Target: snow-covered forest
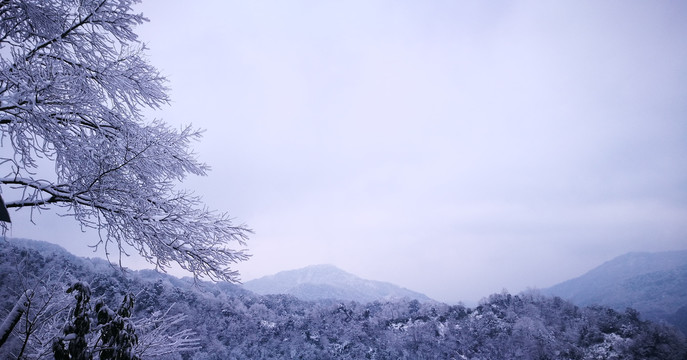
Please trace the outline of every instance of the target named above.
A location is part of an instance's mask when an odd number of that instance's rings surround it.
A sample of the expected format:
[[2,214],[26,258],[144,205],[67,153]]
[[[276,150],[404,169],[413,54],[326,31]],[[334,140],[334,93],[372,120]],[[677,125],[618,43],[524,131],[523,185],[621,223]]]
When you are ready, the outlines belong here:
[[[682,334],[670,326],[641,320],[641,315],[632,309],[622,312],[596,306],[581,308],[559,298],[543,296],[535,292],[519,294],[498,293],[485,298],[475,307],[429,302],[408,301],[363,303],[331,301],[308,302],[284,295],[260,296],[229,283],[202,283],[197,287],[191,278],[179,279],[151,271],[121,271],[102,260],[78,258],[52,244],[14,240],[10,242],[3,241],[0,253],[2,293],[0,307],[4,318],[27,288],[34,291],[36,300],[23,316],[0,354],[1,358],[12,358],[21,349],[29,320],[35,319],[47,298],[40,292],[53,291],[53,301],[63,301],[62,316],[75,307],[74,297],[63,292],[77,280],[90,284],[92,298],[104,300],[110,308],[117,309],[127,293],[134,296],[132,324],[142,324],[141,320],[152,317],[158,319],[135,330],[139,340],[164,339],[171,342],[163,346],[168,349],[180,344],[179,350],[156,358],[169,359],[506,359],[686,359],[687,342]],[[58,316],[39,318],[38,323],[53,325],[32,335],[36,339],[64,326],[50,321]],[[24,358],[36,358],[37,353],[29,351]],[[39,358],[50,358],[51,353]]]

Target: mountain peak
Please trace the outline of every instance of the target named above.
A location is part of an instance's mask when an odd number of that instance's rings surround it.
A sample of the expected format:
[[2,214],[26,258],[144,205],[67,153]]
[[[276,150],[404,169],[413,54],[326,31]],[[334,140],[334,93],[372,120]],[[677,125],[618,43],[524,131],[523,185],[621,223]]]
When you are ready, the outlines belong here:
[[309,265],[303,268],[304,269],[313,269],[317,270],[318,269],[325,270],[329,270],[344,271],[334,265],[330,264],[315,264],[313,265]]
[[276,274],[249,281],[244,284],[245,288],[261,295],[270,294],[289,294],[304,300],[318,300],[331,299],[364,302],[369,302],[377,300],[388,300],[406,298],[422,301],[432,301],[427,296],[389,283],[362,279],[331,264],[319,264],[305,267],[300,269],[283,271]]

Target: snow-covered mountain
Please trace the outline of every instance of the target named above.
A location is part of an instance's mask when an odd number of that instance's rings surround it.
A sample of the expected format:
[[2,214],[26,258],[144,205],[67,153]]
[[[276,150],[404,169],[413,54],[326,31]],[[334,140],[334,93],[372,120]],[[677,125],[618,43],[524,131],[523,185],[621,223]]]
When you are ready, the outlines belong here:
[[587,306],[596,304],[606,306],[622,311],[629,307],[636,309],[646,318],[656,320],[666,320],[680,327],[683,332],[687,333],[687,251],[654,252],[629,253],[610,260],[579,277],[564,282],[543,290],[544,294],[555,295],[581,306]]
[[423,302],[433,301],[423,294],[416,292],[385,282],[366,280],[346,272],[332,265],[313,265],[301,269],[285,271],[246,282],[243,286],[249,290],[262,295],[271,294],[289,294],[304,300],[320,300],[331,299],[353,301],[364,303],[379,300],[395,300],[404,298],[413,299]]

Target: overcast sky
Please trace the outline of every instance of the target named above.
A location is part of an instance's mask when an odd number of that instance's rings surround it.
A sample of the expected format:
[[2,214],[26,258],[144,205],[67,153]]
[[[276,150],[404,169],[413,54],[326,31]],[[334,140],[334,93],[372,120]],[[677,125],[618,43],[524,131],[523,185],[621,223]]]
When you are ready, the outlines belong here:
[[[244,280],[312,264],[329,263],[364,278],[393,282],[445,302],[474,301],[504,288],[515,293],[530,287],[543,288],[579,275],[607,260],[630,251],[687,250],[687,3],[675,1],[298,1],[147,1],[138,7],[151,21],[137,31],[150,48],[149,59],[168,78],[173,104],[152,114],[173,124],[190,124],[207,130],[201,143],[193,144],[201,159],[214,168],[207,178],[191,178],[183,185],[203,195],[210,207],[227,212],[256,231],[248,246],[254,258],[238,266]],[[64,222],[60,229],[14,229],[14,236],[70,238],[84,250],[84,239],[95,234],[75,235],[78,226]]]

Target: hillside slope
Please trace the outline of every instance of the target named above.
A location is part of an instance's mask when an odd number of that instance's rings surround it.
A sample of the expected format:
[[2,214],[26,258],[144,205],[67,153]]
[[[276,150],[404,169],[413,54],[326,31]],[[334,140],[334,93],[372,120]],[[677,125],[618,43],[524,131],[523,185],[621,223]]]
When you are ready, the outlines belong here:
[[580,306],[586,306],[596,304],[607,306],[621,311],[628,307],[636,309],[647,319],[665,320],[679,326],[683,332],[687,332],[684,326],[684,315],[687,311],[687,250],[655,253],[629,253],[613,259],[577,278],[572,279],[543,290],[545,294],[560,296]]

